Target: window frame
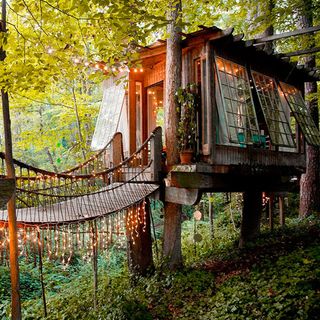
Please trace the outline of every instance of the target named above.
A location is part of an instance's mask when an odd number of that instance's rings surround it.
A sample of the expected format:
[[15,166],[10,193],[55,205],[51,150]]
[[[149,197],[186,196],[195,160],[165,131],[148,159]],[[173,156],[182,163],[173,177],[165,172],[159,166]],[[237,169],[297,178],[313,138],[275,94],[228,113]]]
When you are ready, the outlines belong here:
[[[288,105],[298,125],[302,132],[305,139],[310,145],[315,146],[320,146],[320,132],[309,113],[302,95],[302,92],[292,85],[279,80],[280,95],[282,93],[286,102]],[[284,86],[286,86],[295,93],[298,94],[298,98],[304,103],[300,105],[298,101],[297,103],[294,95],[291,95],[295,101],[294,104],[298,106],[301,110],[301,108],[306,112],[301,112],[297,111],[297,108],[292,105],[289,100],[288,95],[292,93],[287,91]],[[311,130],[316,130],[315,133]]]
[[[244,147],[247,145],[251,145],[255,143],[260,144],[261,142],[259,125],[250,83],[249,71],[246,65],[242,65],[229,59],[226,59],[218,55],[214,55],[214,64],[217,82],[218,82],[219,98],[222,104],[224,116],[223,116],[226,127],[226,130],[228,138],[228,143],[232,145]],[[221,77],[220,73],[224,73],[227,77],[228,74],[232,76],[232,82],[234,82],[234,78],[240,79],[246,84],[246,88],[243,91],[247,90],[249,94],[247,100],[250,99],[251,103],[250,106],[247,102],[233,99],[231,97],[226,97],[223,90],[223,85],[227,87],[229,93],[236,88],[230,85],[230,83],[227,79],[227,84],[223,83]],[[230,114],[234,117],[236,113],[233,112],[233,102],[240,103],[245,110],[239,114],[241,121],[246,121],[249,117],[249,127],[245,126],[237,126],[231,123],[230,124],[226,103],[226,99],[231,100],[231,110]],[[226,63],[233,65],[239,69],[243,69],[244,77],[239,77],[234,74],[232,69],[230,74],[226,69]],[[224,70],[220,70],[218,64],[219,59],[223,61],[224,66]],[[235,131],[237,137],[237,141],[232,137],[231,128]],[[239,140],[241,132],[244,133],[244,140]],[[218,116],[220,111],[218,99],[217,98],[218,110]],[[255,126],[251,126],[251,121],[253,118]],[[247,109],[251,109],[252,114],[249,115],[250,110]],[[235,124],[237,119],[233,118]],[[255,142],[254,135],[256,135],[256,140]],[[252,132],[256,131],[256,133]]]
[[[257,95],[259,102],[264,118],[266,124],[268,129],[271,142],[272,146],[289,148],[293,150],[296,149],[296,143],[294,139],[290,124],[290,119],[288,119],[285,110],[285,106],[284,106],[280,96],[279,87],[277,81],[274,77],[267,75],[255,70],[251,69],[250,71],[253,81],[253,85]],[[254,74],[260,77],[271,80],[274,88],[271,96],[271,91],[268,92],[268,95],[264,94],[264,99],[266,104],[269,108],[265,108],[262,99],[260,92],[258,88],[261,84],[258,85]],[[281,124],[283,131],[279,130],[282,143],[277,142],[275,137],[271,134],[276,132],[271,125],[270,120],[275,123]],[[280,113],[278,120],[268,116],[270,115],[270,111],[274,111],[276,106]],[[278,100],[278,105],[276,100],[274,100],[274,93],[276,93]],[[285,145],[285,139],[289,143]],[[269,96],[269,100],[265,99]],[[292,143],[290,145],[290,138]],[[273,100],[276,103],[272,103]],[[271,110],[266,110],[270,108]],[[266,85],[266,82],[263,83]],[[273,121],[272,120],[277,120]]]

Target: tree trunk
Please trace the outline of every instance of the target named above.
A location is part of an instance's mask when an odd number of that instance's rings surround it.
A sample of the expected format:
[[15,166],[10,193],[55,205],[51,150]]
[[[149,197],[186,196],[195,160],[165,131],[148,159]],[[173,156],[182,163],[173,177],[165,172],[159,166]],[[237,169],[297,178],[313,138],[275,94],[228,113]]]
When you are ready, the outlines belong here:
[[[171,166],[178,163],[179,157],[176,140],[176,133],[178,121],[177,111],[176,113],[175,94],[176,90],[181,86],[182,78],[181,73],[182,67],[181,30],[180,22],[181,20],[181,1],[170,1],[167,17],[170,22],[168,25],[167,30],[169,37],[167,41],[166,70],[165,101],[165,135],[167,151],[167,163],[169,171]],[[163,205],[165,210],[164,229],[163,255],[169,269],[174,269],[179,268],[182,264],[181,241],[181,205],[167,202]]]
[[260,222],[262,207],[262,203],[261,192],[257,191],[249,190],[243,193],[243,207],[241,228],[240,235],[239,247],[241,248],[249,241],[253,240],[259,235],[260,231]]
[[[10,262],[11,292],[12,303],[11,308],[12,319],[18,320],[21,319],[21,304],[20,299],[19,276],[19,266],[18,259],[19,253],[18,246],[15,199],[15,191],[7,204],[8,214],[9,234]],[[3,89],[1,89],[1,93],[3,114],[4,131],[5,141],[5,146],[7,177],[10,178],[15,178],[15,171],[13,161],[12,146],[11,125],[8,93]],[[6,32],[6,1],[4,0],[2,2],[1,32]],[[5,61],[6,54],[2,47],[0,49],[0,60]]]
[[58,173],[58,169],[54,162],[52,155],[48,147],[45,148],[45,149],[48,156],[49,161],[52,166],[55,173]]
[[75,111],[77,127],[79,140],[80,142],[80,146],[82,154],[82,156],[85,162],[87,160],[86,157],[86,153],[84,147],[84,141],[81,130],[81,126],[79,114],[77,101],[75,91],[74,86],[72,86],[72,93],[73,97],[74,111]]
[[[148,200],[146,200],[144,207],[142,203],[136,211],[141,216],[137,220],[143,223],[135,222],[139,224],[136,229],[130,231],[130,228],[132,228],[132,221],[127,216],[127,230],[128,252],[128,263],[130,271],[132,274],[144,276],[151,272],[154,268],[152,252],[152,242],[150,220],[150,204]],[[144,214],[143,207],[146,209]]]
[[[311,146],[307,144],[306,147],[306,173],[302,175],[300,183],[300,204],[299,213],[302,218],[316,212],[320,212],[320,184],[319,180],[320,176],[320,151],[319,147]],[[319,120],[317,94],[317,82],[310,82],[305,84],[305,96],[312,95],[312,98],[307,103],[307,107],[317,127],[319,128]],[[305,28],[313,26],[312,0],[307,0],[303,2],[303,12],[301,12],[300,20],[301,28]],[[315,55],[304,58],[305,66],[309,68],[314,68],[316,65]],[[315,40],[313,34],[312,37],[310,48],[315,47]]]

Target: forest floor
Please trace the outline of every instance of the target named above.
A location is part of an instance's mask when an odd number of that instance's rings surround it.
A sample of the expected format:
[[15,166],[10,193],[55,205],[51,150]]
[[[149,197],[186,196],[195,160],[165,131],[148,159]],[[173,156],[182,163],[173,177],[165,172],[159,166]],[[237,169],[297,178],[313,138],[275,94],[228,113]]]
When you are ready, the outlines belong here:
[[[99,277],[98,306],[95,311],[93,305],[92,268],[90,264],[82,264],[75,262],[73,266],[61,269],[60,265],[45,264],[45,279],[46,283],[48,319],[120,319],[136,320],[197,319],[201,320],[230,319],[303,319],[307,320],[320,319],[320,225],[316,220],[298,223],[271,231],[264,231],[257,241],[249,245],[244,249],[238,249],[234,239],[212,250],[202,249],[200,243],[195,257],[193,245],[184,238],[186,267],[176,272],[167,272],[161,265],[157,266],[155,273],[146,278],[130,278],[122,258],[118,256],[107,262],[100,258],[99,265],[100,272]],[[37,270],[30,271],[30,265],[22,263],[22,294],[25,298],[23,304],[24,319],[43,319],[43,310]],[[0,318],[6,319],[9,309],[8,291],[0,289],[0,297],[7,299],[7,303],[0,307]],[[0,272],[0,280],[8,290],[8,279],[1,278]]]

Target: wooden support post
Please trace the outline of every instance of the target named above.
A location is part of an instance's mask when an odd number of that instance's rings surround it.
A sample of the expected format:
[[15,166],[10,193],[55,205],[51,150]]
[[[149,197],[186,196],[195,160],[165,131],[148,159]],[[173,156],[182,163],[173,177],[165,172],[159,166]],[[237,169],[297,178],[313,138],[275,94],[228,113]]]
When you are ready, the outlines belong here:
[[[135,275],[139,275],[143,276],[146,275],[153,270],[154,266],[153,262],[152,249],[151,227],[150,224],[150,204],[148,198],[145,203],[145,212],[141,209],[144,207],[143,203],[139,204],[136,208],[129,209],[133,211],[133,215],[140,215],[136,219],[129,221],[127,214],[126,223],[127,227],[128,259],[128,263],[130,272]],[[137,223],[137,225],[132,225],[132,222]]]
[[213,47],[210,41],[206,45],[206,53],[207,57],[206,70],[206,81],[205,85],[207,89],[206,105],[208,112],[208,116],[207,123],[203,124],[207,126],[207,132],[209,132],[208,140],[209,144],[209,148],[206,152],[206,154],[210,154],[210,160],[213,164],[215,160],[216,138],[216,125],[217,109],[215,95],[215,75],[213,71],[215,70],[214,65],[214,60]]
[[279,214],[280,226],[284,226],[285,224],[285,220],[284,203],[284,198],[283,196],[279,196]]
[[262,207],[262,197],[261,192],[253,190],[249,190],[243,193],[243,203],[244,201],[243,209],[241,227],[239,246],[241,249],[248,241],[252,240],[259,235],[260,231],[260,222]]
[[151,181],[159,181],[160,179],[160,175],[162,168],[162,131],[161,127],[158,127],[154,132],[154,136],[151,140],[151,161],[152,159],[151,168]]
[[270,193],[269,204],[269,224],[270,230],[273,230],[274,226],[273,211],[274,198],[274,194],[272,193]]
[[[111,158],[112,166],[116,166],[120,164],[123,160],[123,148],[122,137],[122,133],[119,132],[114,135],[113,140],[111,146]],[[122,180],[122,173],[116,170],[113,177],[114,181],[113,182],[123,181]]]
[[39,266],[40,276],[40,280],[42,291],[42,295],[44,311],[44,316],[46,319],[47,315],[46,297],[45,295],[45,288],[43,275],[43,271],[42,254],[42,246],[40,234],[40,230],[38,228],[37,233],[38,250],[39,260]]
[[210,233],[210,238],[212,242],[214,239],[214,210],[213,203],[212,201],[213,197],[212,193],[208,193],[208,197],[209,201],[208,205],[209,215]]
[[94,296],[94,310],[98,310],[97,309],[98,300],[97,302],[98,283],[98,248],[97,244],[98,244],[97,234],[97,230],[96,221],[94,221],[90,223],[91,225],[92,241],[93,267]]

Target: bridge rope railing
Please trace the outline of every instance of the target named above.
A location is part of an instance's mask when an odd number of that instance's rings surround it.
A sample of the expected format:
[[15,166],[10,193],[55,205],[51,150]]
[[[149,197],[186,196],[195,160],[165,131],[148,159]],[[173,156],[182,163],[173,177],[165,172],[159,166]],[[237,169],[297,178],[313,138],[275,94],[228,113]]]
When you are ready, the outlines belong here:
[[[75,166],[64,171],[60,172],[60,174],[88,174],[92,172],[97,172],[106,170],[108,168],[112,168],[113,166],[112,160],[110,157],[110,150],[114,141],[115,136],[120,133],[116,133],[104,147],[93,155],[92,155],[85,161]],[[14,159],[14,163],[16,167],[16,175],[18,177],[23,177],[24,169],[44,176],[48,175],[59,174],[54,172],[43,169],[27,164],[20,160]],[[5,176],[6,174],[6,170],[4,162],[5,160],[5,152],[0,152],[1,165],[0,168],[0,175]]]

